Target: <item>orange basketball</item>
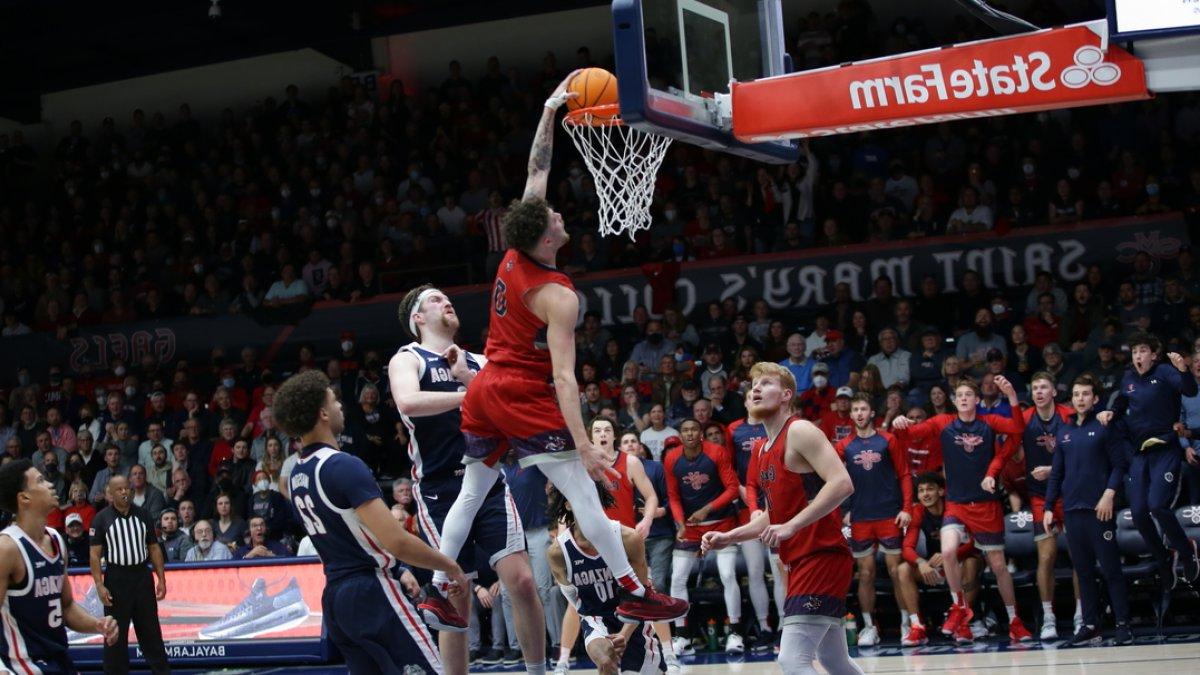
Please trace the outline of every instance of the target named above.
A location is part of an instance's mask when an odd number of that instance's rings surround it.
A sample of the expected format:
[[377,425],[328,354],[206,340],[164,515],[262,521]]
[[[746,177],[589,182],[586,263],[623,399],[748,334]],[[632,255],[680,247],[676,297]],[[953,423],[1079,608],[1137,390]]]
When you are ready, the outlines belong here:
[[[578,95],[567,100],[568,109],[573,111],[578,109],[604,105],[614,105],[618,103],[617,80],[613,74],[602,68],[587,68],[578,72],[568,81],[567,90]],[[595,119],[608,119],[616,115],[615,111],[611,113],[594,113]]]

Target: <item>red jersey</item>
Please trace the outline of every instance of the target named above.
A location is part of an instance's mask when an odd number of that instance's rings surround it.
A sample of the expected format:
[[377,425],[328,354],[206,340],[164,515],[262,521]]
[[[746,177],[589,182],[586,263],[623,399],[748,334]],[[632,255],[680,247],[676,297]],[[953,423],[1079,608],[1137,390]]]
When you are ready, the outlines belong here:
[[484,352],[490,364],[530,371],[538,377],[550,378],[552,370],[551,357],[546,341],[546,323],[537,317],[524,301],[531,291],[547,284],[556,283],[574,291],[574,286],[567,275],[560,270],[539,263],[523,252],[510,248],[500,263],[492,291],[488,342]]
[[[797,473],[787,468],[784,460],[789,427],[801,418],[792,415],[785,423],[774,441],[764,445],[758,460],[758,490],[765,498],[770,524],[781,524],[787,522],[803,510],[825,483],[815,472]],[[841,530],[842,519],[840,509],[836,508],[817,521],[779,544],[780,559],[787,564],[797,563],[806,556],[822,552],[837,552],[849,555],[849,549]]]
[[628,455],[623,452],[618,452],[613,467],[620,475],[618,479],[612,479],[605,475],[604,484],[609,493],[614,497],[616,504],[603,510],[607,517],[631,528],[636,527],[637,521],[634,499],[634,489],[628,474]]
[[930,436],[918,438],[913,438],[896,434],[896,437],[906,449],[906,454],[910,474],[914,477],[927,472],[937,472],[941,471],[943,463],[941,443],[939,438]]
[[848,414],[841,414],[831,411],[826,411],[822,416],[818,425],[820,429],[830,441],[832,445],[853,434],[853,423]]

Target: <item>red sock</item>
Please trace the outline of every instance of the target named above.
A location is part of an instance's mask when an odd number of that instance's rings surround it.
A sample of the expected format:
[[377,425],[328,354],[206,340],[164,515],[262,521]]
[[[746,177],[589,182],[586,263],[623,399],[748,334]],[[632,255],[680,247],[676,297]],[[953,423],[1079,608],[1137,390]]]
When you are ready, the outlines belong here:
[[645,595],[645,589],[638,578],[633,574],[629,574],[618,578],[617,581],[625,590],[637,596],[641,597]]

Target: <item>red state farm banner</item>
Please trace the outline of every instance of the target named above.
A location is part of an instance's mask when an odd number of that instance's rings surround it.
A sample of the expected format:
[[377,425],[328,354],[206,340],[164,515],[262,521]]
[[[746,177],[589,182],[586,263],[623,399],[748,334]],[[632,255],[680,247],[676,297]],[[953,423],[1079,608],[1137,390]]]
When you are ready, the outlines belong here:
[[743,143],[839,134],[953,120],[1149,98],[1143,62],[1112,43],[1104,53],[1100,48],[1100,37],[1086,26],[1077,25],[861,62],[732,85],[733,133]]

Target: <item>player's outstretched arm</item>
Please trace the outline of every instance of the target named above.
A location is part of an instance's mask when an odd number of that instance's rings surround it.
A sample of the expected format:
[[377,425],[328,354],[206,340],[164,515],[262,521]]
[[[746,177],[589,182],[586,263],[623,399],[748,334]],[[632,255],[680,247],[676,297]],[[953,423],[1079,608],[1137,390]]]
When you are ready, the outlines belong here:
[[768,546],[776,546],[781,541],[789,538],[801,529],[810,525],[832,512],[855,491],[845,466],[823,433],[813,425],[801,421],[789,426],[784,462],[790,467],[805,462],[825,483],[807,506],[786,523],[768,527],[762,538]]
[[569,98],[575,96],[566,92],[567,83],[576,71],[572,71],[558,86],[545,102],[532,145],[527,169],[528,173],[523,199],[545,198],[547,190],[548,180],[552,157],[554,129],[554,122],[558,108]]
[[362,504],[355,509],[355,513],[363,524],[384,549],[401,561],[413,566],[445,572],[459,592],[465,593],[470,587],[460,566],[452,559],[427,545],[424,541],[406,531],[394,517],[381,498],[375,498]]

